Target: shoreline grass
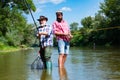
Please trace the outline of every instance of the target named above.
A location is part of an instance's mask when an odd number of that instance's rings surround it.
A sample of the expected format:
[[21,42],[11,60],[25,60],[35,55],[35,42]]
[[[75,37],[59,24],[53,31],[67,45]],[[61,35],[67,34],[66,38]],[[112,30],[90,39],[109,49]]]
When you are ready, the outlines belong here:
[[24,50],[31,49],[33,48],[25,46],[23,47],[24,46],[20,47],[22,46],[18,47],[8,46],[4,46],[0,47],[0,54],[3,53],[7,53],[17,51]]

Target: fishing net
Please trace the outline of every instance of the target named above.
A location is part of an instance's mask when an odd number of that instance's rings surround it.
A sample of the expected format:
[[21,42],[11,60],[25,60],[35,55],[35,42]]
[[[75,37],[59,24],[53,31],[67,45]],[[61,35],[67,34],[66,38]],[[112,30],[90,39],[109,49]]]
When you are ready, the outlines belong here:
[[40,54],[38,54],[37,58],[33,61],[31,65],[31,69],[43,69],[44,67],[44,65],[40,56]]

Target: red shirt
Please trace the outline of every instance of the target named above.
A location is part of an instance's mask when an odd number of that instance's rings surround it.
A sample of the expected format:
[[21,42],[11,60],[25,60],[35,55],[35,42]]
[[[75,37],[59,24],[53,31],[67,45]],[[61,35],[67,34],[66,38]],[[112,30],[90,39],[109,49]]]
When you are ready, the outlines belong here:
[[[63,33],[68,33],[66,34],[70,33],[70,30],[68,25],[66,21],[62,20],[61,22],[55,21],[53,24],[53,31],[54,35],[56,32]],[[57,40],[61,39],[66,41],[70,41],[70,38],[67,36],[56,36]]]

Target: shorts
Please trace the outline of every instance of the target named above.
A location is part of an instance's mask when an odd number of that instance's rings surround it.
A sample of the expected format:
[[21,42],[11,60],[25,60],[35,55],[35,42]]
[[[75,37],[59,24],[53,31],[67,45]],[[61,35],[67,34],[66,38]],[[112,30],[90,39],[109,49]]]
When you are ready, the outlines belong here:
[[58,40],[58,53],[61,54],[69,54],[69,42],[67,41],[62,40]]

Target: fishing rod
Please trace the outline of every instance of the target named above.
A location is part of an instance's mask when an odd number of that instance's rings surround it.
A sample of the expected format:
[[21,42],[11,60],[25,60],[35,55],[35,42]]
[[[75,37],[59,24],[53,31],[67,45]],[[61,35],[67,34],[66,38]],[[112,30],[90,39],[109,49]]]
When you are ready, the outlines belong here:
[[36,23],[33,15],[29,5],[27,1],[28,0],[22,0],[26,3],[25,4],[27,7],[32,17],[34,23],[37,30],[38,32],[37,24]]
[[[39,33],[38,28],[33,15],[29,4],[28,4],[27,0],[23,0],[23,1],[27,7],[31,15],[36,28],[38,34],[38,31]],[[36,35],[36,39],[38,38],[38,35]],[[40,46],[40,42],[39,40],[39,44]],[[36,44],[36,40],[35,41]]]
[[[31,64],[31,69],[37,68],[36,69],[43,69],[44,67],[43,67],[43,64],[40,56],[40,50],[39,53],[36,59],[32,62],[32,64]],[[38,28],[37,28],[37,25],[36,23],[33,15],[29,5],[27,1],[27,0],[23,0],[25,2],[25,5],[26,5],[31,15],[38,33]],[[40,45],[40,40],[39,40],[39,45]],[[40,38],[39,38],[40,39]]]

